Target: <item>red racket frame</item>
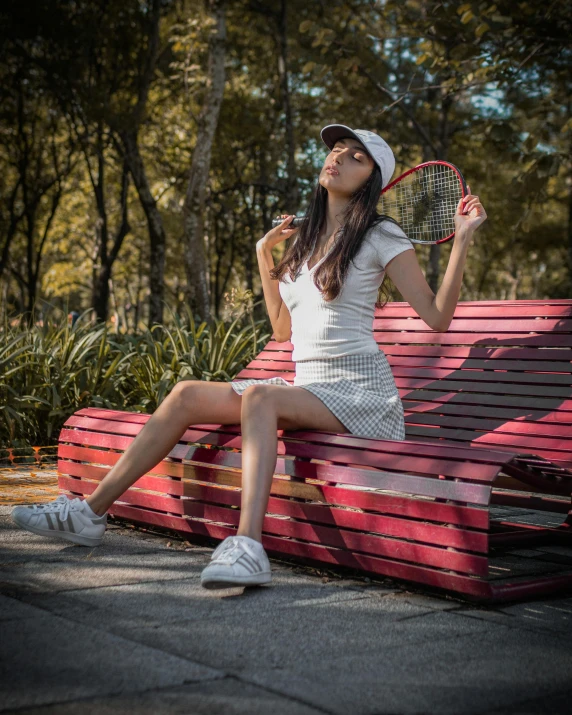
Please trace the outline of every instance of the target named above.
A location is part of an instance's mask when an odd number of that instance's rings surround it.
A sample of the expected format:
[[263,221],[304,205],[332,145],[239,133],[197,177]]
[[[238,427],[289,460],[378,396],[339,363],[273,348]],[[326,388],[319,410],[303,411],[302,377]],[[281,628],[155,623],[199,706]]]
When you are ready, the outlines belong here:
[[[464,178],[460,170],[452,163],[440,160],[436,160],[434,161],[428,161],[418,165],[408,170],[392,181],[387,186],[382,189],[380,196],[381,196],[390,189],[411,173],[415,172],[427,166],[438,165],[446,166],[454,170],[458,177],[459,178],[462,190],[462,199],[467,195],[467,186]],[[436,241],[425,241],[409,238],[414,243],[425,245],[430,245],[443,243],[452,239],[456,235],[454,230],[450,235]]]

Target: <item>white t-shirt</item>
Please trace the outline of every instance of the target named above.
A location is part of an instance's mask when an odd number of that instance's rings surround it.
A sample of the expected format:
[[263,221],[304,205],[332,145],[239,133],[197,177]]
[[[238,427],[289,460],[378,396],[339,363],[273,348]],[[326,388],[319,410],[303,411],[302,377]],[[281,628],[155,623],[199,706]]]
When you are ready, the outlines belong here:
[[[327,254],[310,270],[306,261],[293,282],[287,272],[279,282],[279,292],[291,315],[293,352],[291,357],[294,362],[359,354],[375,354],[379,349],[373,335],[373,322],[378,290],[384,278],[386,265],[393,257],[406,250],[414,250],[414,245],[399,226],[389,221],[384,221],[369,229],[359,250],[349,266],[343,286],[337,298],[332,301],[326,301],[313,280],[316,269],[325,259]],[[307,258],[313,254],[313,247]]]

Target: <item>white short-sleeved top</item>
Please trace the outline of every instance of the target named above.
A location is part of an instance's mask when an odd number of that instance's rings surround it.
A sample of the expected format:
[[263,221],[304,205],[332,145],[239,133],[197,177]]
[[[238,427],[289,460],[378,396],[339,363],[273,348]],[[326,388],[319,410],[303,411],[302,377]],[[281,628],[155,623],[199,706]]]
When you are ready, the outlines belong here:
[[[325,300],[313,280],[316,269],[325,259],[327,254],[310,270],[306,261],[293,282],[287,272],[279,282],[279,292],[291,315],[293,352],[292,357],[293,362],[360,354],[375,354],[379,349],[373,335],[373,321],[378,291],[384,277],[386,264],[404,250],[414,250],[414,245],[399,226],[389,221],[383,221],[368,230],[358,252],[349,266],[343,286],[337,298],[332,301]],[[315,243],[308,256],[312,255]]]

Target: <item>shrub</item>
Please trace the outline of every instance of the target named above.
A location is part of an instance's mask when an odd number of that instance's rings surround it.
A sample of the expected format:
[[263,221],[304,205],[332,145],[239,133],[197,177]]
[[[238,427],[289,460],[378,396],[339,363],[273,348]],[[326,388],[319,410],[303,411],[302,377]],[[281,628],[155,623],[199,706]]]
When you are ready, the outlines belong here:
[[271,336],[266,318],[255,322],[251,309],[239,313],[229,325],[223,320],[216,320],[210,326],[204,321],[199,324],[188,310],[185,316],[171,314],[169,323],[129,334],[111,333],[107,324],[91,324],[88,310],[70,327],[66,317],[57,318],[49,314],[42,321],[30,326],[22,319],[12,326],[6,321],[0,332],[0,447],[53,444],[64,422],[73,412],[85,407],[102,407],[144,412],[153,412],[177,382],[186,379],[229,381],[259,352]]

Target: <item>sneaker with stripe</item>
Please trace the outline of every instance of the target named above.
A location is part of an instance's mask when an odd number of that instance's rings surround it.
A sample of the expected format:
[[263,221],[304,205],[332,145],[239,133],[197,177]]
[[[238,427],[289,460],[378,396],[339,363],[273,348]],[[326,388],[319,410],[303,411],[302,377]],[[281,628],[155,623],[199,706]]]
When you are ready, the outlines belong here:
[[86,546],[96,546],[100,544],[106,528],[107,518],[107,513],[102,516],[94,515],[86,501],[79,498],[71,499],[64,495],[60,495],[56,500],[46,503],[14,507],[11,513],[12,520],[20,527],[39,535],[52,536]]
[[201,585],[208,589],[228,588],[238,586],[258,585],[268,583],[272,580],[270,562],[261,543],[249,537],[241,535],[228,537],[219,544],[211,556],[211,562],[201,573]]

